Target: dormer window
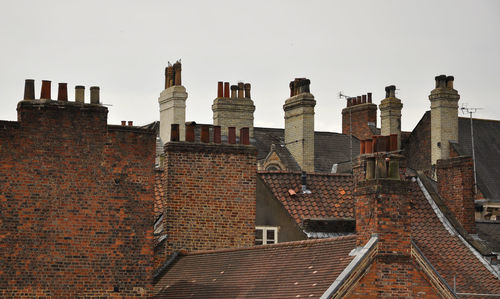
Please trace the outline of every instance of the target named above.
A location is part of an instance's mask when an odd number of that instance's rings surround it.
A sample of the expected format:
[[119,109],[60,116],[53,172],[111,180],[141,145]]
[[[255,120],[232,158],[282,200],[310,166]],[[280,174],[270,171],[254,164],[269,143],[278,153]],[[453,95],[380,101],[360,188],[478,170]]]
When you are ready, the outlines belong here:
[[255,245],[276,244],[278,241],[278,227],[268,226],[257,226],[255,232]]

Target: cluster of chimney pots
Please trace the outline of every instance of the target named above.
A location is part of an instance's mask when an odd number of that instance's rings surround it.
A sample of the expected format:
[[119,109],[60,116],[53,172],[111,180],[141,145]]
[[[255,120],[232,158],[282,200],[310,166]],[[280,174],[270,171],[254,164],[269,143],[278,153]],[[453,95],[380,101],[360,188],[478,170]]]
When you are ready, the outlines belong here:
[[[196,122],[189,122],[185,124],[185,140],[188,142],[195,142],[195,132]],[[250,145],[249,131],[249,127],[244,127],[240,129],[240,135],[239,144],[246,145]],[[201,125],[201,129],[200,140],[203,143],[210,143],[210,125]],[[222,143],[221,132],[221,126],[212,126],[213,138],[213,143],[220,144]],[[171,124],[171,137],[170,141],[180,141],[180,135],[179,124]],[[236,127],[228,127],[228,131],[227,144],[236,144],[237,139],[236,136]]]
[[250,99],[251,97],[250,93],[251,85],[250,83],[246,83],[240,82],[236,85],[232,85],[230,86],[229,82],[225,82],[219,81],[218,84],[217,93],[217,97],[220,98],[241,98],[239,99],[245,98]]
[[[24,100],[35,100],[35,80],[31,79],[26,79],[25,82],[24,96]],[[41,88],[40,99],[52,100],[51,95],[51,81],[46,80],[42,80],[42,84]],[[68,101],[67,83],[58,83],[58,92],[57,101]],[[90,104],[99,104],[100,99],[100,88],[96,86],[92,86],[90,89]],[[85,101],[85,87],[80,85],[75,86],[75,102],[84,103]]]

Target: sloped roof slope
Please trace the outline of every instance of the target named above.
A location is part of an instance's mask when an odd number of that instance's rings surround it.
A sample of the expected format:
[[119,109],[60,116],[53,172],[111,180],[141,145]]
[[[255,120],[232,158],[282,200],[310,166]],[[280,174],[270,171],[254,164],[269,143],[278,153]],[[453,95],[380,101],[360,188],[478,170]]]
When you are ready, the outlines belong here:
[[[350,219],[354,218],[353,211],[353,206],[352,188],[353,190],[352,176],[343,174],[319,174],[321,173],[307,174],[306,178],[307,188],[312,193],[304,195],[301,191],[302,187],[301,172],[259,172],[258,174],[270,189],[276,199],[278,199],[288,212],[301,227],[305,219]],[[296,194],[290,196],[289,189],[294,190]]]
[[475,293],[500,294],[500,281],[491,273],[465,244],[460,239],[457,233],[450,232],[443,224],[417,184],[411,184],[412,207],[411,210],[411,230],[412,238],[417,245],[442,277],[449,283],[452,287],[456,278],[456,285],[457,293]]
[[[328,132],[315,132],[315,163],[315,171],[330,173],[333,165],[334,164],[351,160],[350,159],[350,145],[349,136],[344,134]],[[284,129],[271,128],[255,127],[254,130],[255,145],[258,151],[257,160],[263,160],[271,150],[271,145],[274,144],[279,145],[284,144]],[[359,156],[359,140],[353,136],[352,141],[353,157]],[[287,161],[292,160],[296,163],[292,155],[287,151],[289,157],[282,162],[287,163]],[[288,169],[294,169],[293,163]]]
[[212,251],[182,255],[168,269],[155,285],[155,293],[157,298],[293,298],[298,297],[319,298],[353,259],[348,253],[355,247],[355,236],[346,236],[327,239],[320,239],[259,246],[247,248]]
[[[500,169],[500,121],[495,120],[473,119],[474,136],[476,163],[478,186],[487,199],[500,199]],[[456,148],[460,155],[465,155],[472,156],[471,129],[470,118],[459,118],[459,144]]]

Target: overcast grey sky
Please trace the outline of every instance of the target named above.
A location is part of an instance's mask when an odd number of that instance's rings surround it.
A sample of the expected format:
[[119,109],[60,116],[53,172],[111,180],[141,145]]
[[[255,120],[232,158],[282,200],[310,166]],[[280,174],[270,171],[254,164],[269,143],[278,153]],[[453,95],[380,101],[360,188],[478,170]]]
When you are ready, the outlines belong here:
[[289,93],[288,83],[296,77],[311,78],[311,91],[316,97],[316,130],[341,132],[341,111],[346,103],[338,99],[338,91],[355,96],[373,91],[374,103],[380,104],[386,85],[395,84],[403,104],[403,130],[412,130],[429,106],[428,96],[434,85],[434,75],[445,74],[455,76],[455,87],[461,95],[460,103],[485,108],[475,115],[481,118],[500,119],[500,1],[254,1],[50,1],[0,1],[0,120],[16,120],[16,105],[23,95],[24,78],[36,79],[36,97],[39,97],[41,79],[53,80],[52,93],[56,99],[57,82],[68,82],[70,101],[74,99],[74,85],[85,85],[88,99],[88,86],[101,86],[101,101],[110,105],[109,123],[117,124],[122,120],[133,120],[136,125],[145,124],[159,119],[158,97],[164,86],[164,68],[168,62],[182,58],[183,83],[188,93],[186,119],[204,123],[212,123],[211,103],[216,96],[217,81],[248,82],[252,84],[252,98],[256,106],[255,126],[283,127],[283,104]]

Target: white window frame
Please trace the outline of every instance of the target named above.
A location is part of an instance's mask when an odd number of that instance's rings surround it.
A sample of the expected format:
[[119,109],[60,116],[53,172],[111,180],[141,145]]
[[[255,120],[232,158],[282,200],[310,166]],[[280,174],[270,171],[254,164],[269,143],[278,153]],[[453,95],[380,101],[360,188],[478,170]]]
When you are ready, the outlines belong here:
[[[278,242],[278,232],[279,228],[275,226],[256,226],[255,230],[262,230],[262,245],[266,245],[268,241],[267,240],[267,232],[270,231],[274,231],[274,243],[270,243],[273,244],[277,244]],[[258,239],[254,240],[257,241],[257,240]]]

